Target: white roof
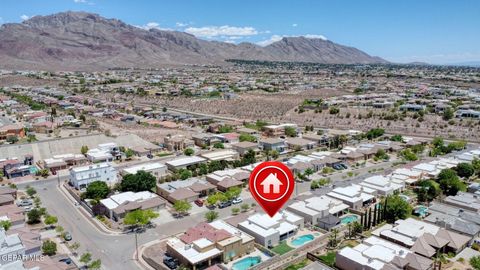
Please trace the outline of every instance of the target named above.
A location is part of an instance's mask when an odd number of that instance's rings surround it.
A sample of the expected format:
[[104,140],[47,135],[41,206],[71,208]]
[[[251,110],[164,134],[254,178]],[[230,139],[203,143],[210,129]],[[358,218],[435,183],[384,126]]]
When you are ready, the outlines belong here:
[[201,157],[195,156],[191,156],[193,157],[186,157],[173,160],[166,162],[166,164],[167,164],[174,167],[186,166],[206,161],[206,159]]
[[201,249],[205,248],[213,244],[213,242],[212,242],[206,238],[201,238],[199,239],[192,242],[192,243],[197,246]]
[[114,209],[120,205],[128,201],[130,202],[137,201],[139,202],[154,198],[159,196],[149,191],[144,191],[135,193],[130,191],[127,192],[125,192],[113,195],[108,198],[100,200],[100,202],[104,205],[110,210]]
[[235,151],[230,149],[225,149],[227,150],[213,151],[215,152],[202,153],[201,156],[210,160],[220,160],[231,159],[235,157],[235,156],[239,154]]
[[123,169],[124,172],[130,174],[136,174],[137,172],[142,170],[147,172],[163,168],[167,167],[165,165],[158,162],[152,162],[154,163],[150,163],[133,166]]
[[408,246],[413,246],[417,238],[421,237],[424,233],[429,233],[435,236],[440,228],[432,224],[416,220],[412,218],[409,218],[405,220],[397,220],[393,228],[384,230],[379,233],[382,235],[387,236],[387,237],[403,243]]
[[376,192],[373,189],[365,187],[358,185],[349,185],[351,186],[335,188],[327,194],[328,196],[339,199],[343,201],[346,201],[354,203],[360,200],[363,202],[373,199],[375,197],[374,196],[370,194]]
[[210,258],[220,255],[224,251],[218,250],[220,249],[214,248],[210,249],[205,252],[200,252],[191,246],[182,242],[179,238],[174,237],[169,239],[166,243],[178,252],[181,256],[187,260],[192,264],[196,264],[200,262],[204,261]]
[[349,247],[345,247],[338,252],[338,254],[348,259],[356,262],[361,265],[367,266],[370,270],[371,269],[379,270],[383,268],[385,264],[382,262],[378,260],[374,259],[370,259],[366,257],[359,251]]
[[91,165],[79,167],[76,167],[72,168],[73,171],[77,173],[81,172],[88,171],[95,169],[97,169],[108,168],[112,166],[109,163],[105,162],[103,163],[99,163]]
[[412,170],[410,169],[404,168],[400,168],[393,171],[393,174],[404,175],[413,178],[417,178],[421,176],[421,172]]
[[342,201],[326,196],[321,196],[317,197],[313,197],[305,200],[306,204],[306,208],[307,207],[314,210],[323,212],[324,211],[329,211],[330,214],[334,214],[344,210],[348,209],[348,205],[344,204]]
[[426,163],[420,163],[412,168],[413,170],[417,170],[418,171],[431,173],[435,171],[436,170],[436,166],[432,164]]

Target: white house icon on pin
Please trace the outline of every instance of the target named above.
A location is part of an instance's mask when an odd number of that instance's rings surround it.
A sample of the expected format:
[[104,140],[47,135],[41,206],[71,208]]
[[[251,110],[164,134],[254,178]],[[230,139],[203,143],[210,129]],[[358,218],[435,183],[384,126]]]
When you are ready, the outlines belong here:
[[280,193],[280,186],[284,184],[277,178],[277,174],[270,173],[270,174],[259,184],[263,186],[263,193],[271,193],[270,187],[273,186],[273,193]]

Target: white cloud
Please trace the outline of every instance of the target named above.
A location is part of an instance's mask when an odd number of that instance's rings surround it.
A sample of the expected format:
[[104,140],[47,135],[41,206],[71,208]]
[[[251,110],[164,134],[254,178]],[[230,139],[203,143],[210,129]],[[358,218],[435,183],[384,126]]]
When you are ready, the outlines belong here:
[[[266,46],[278,41],[285,37],[299,37],[301,36],[283,35],[273,35],[268,39],[257,42],[256,43],[256,44],[262,46]],[[309,34],[305,34],[307,35],[300,35],[306,38],[313,39],[318,39],[327,40],[327,38],[325,36],[321,35]]]
[[172,30],[168,28],[164,28],[160,27],[160,24],[156,22],[148,22],[147,24],[140,26],[136,26],[136,27],[146,30],[154,29],[163,30]]
[[303,36],[310,39],[318,39],[327,40],[327,38],[326,37],[322,35],[311,34],[307,34]]
[[23,21],[28,20],[30,17],[24,14],[25,15],[21,15],[20,17],[22,20]]
[[257,42],[258,45],[262,46],[266,46],[278,41],[279,41],[285,36],[276,35],[272,35],[270,38],[262,41]]
[[189,25],[188,23],[177,22],[176,25],[178,27],[185,27]]
[[85,0],[74,0],[75,3],[87,3],[87,1]]
[[192,27],[185,29],[185,32],[189,33],[198,37],[202,37],[209,38],[221,36],[248,36],[257,35],[258,31],[252,27],[238,27],[225,25],[223,26],[216,26],[198,27],[200,28]]
[[297,27],[298,25],[299,24],[296,23],[292,24],[292,27]]

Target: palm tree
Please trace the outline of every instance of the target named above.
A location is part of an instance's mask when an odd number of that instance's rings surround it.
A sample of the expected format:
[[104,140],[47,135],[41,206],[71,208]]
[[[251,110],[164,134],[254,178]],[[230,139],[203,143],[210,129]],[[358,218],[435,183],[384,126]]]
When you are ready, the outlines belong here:
[[331,247],[335,247],[337,244],[337,237],[339,232],[338,229],[333,229],[332,228],[331,233],[329,237],[329,244]]

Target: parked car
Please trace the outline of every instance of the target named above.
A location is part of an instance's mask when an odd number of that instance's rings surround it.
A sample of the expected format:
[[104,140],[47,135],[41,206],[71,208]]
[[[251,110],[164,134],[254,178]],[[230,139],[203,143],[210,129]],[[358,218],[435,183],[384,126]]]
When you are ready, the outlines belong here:
[[232,205],[232,202],[230,201],[224,201],[226,202],[222,202],[219,204],[219,208],[222,208],[220,209],[228,207]]
[[22,200],[18,202],[17,201],[17,205],[21,207],[28,206],[29,206],[33,205],[33,201],[31,200]]
[[68,265],[72,263],[72,260],[69,258],[62,258],[64,259],[60,259],[59,262],[63,262]]
[[203,200],[199,199],[198,199],[194,201],[197,206],[202,207],[204,204]]
[[216,205],[214,204],[208,204],[206,207],[211,210],[212,210],[216,208]]
[[170,269],[174,269],[178,268],[178,261],[175,259],[167,255],[163,258],[163,263]]
[[65,241],[71,241],[72,239],[72,237],[70,233],[68,232],[66,232],[63,237]]
[[232,202],[234,204],[238,204],[243,202],[243,199],[240,197],[233,199]]

